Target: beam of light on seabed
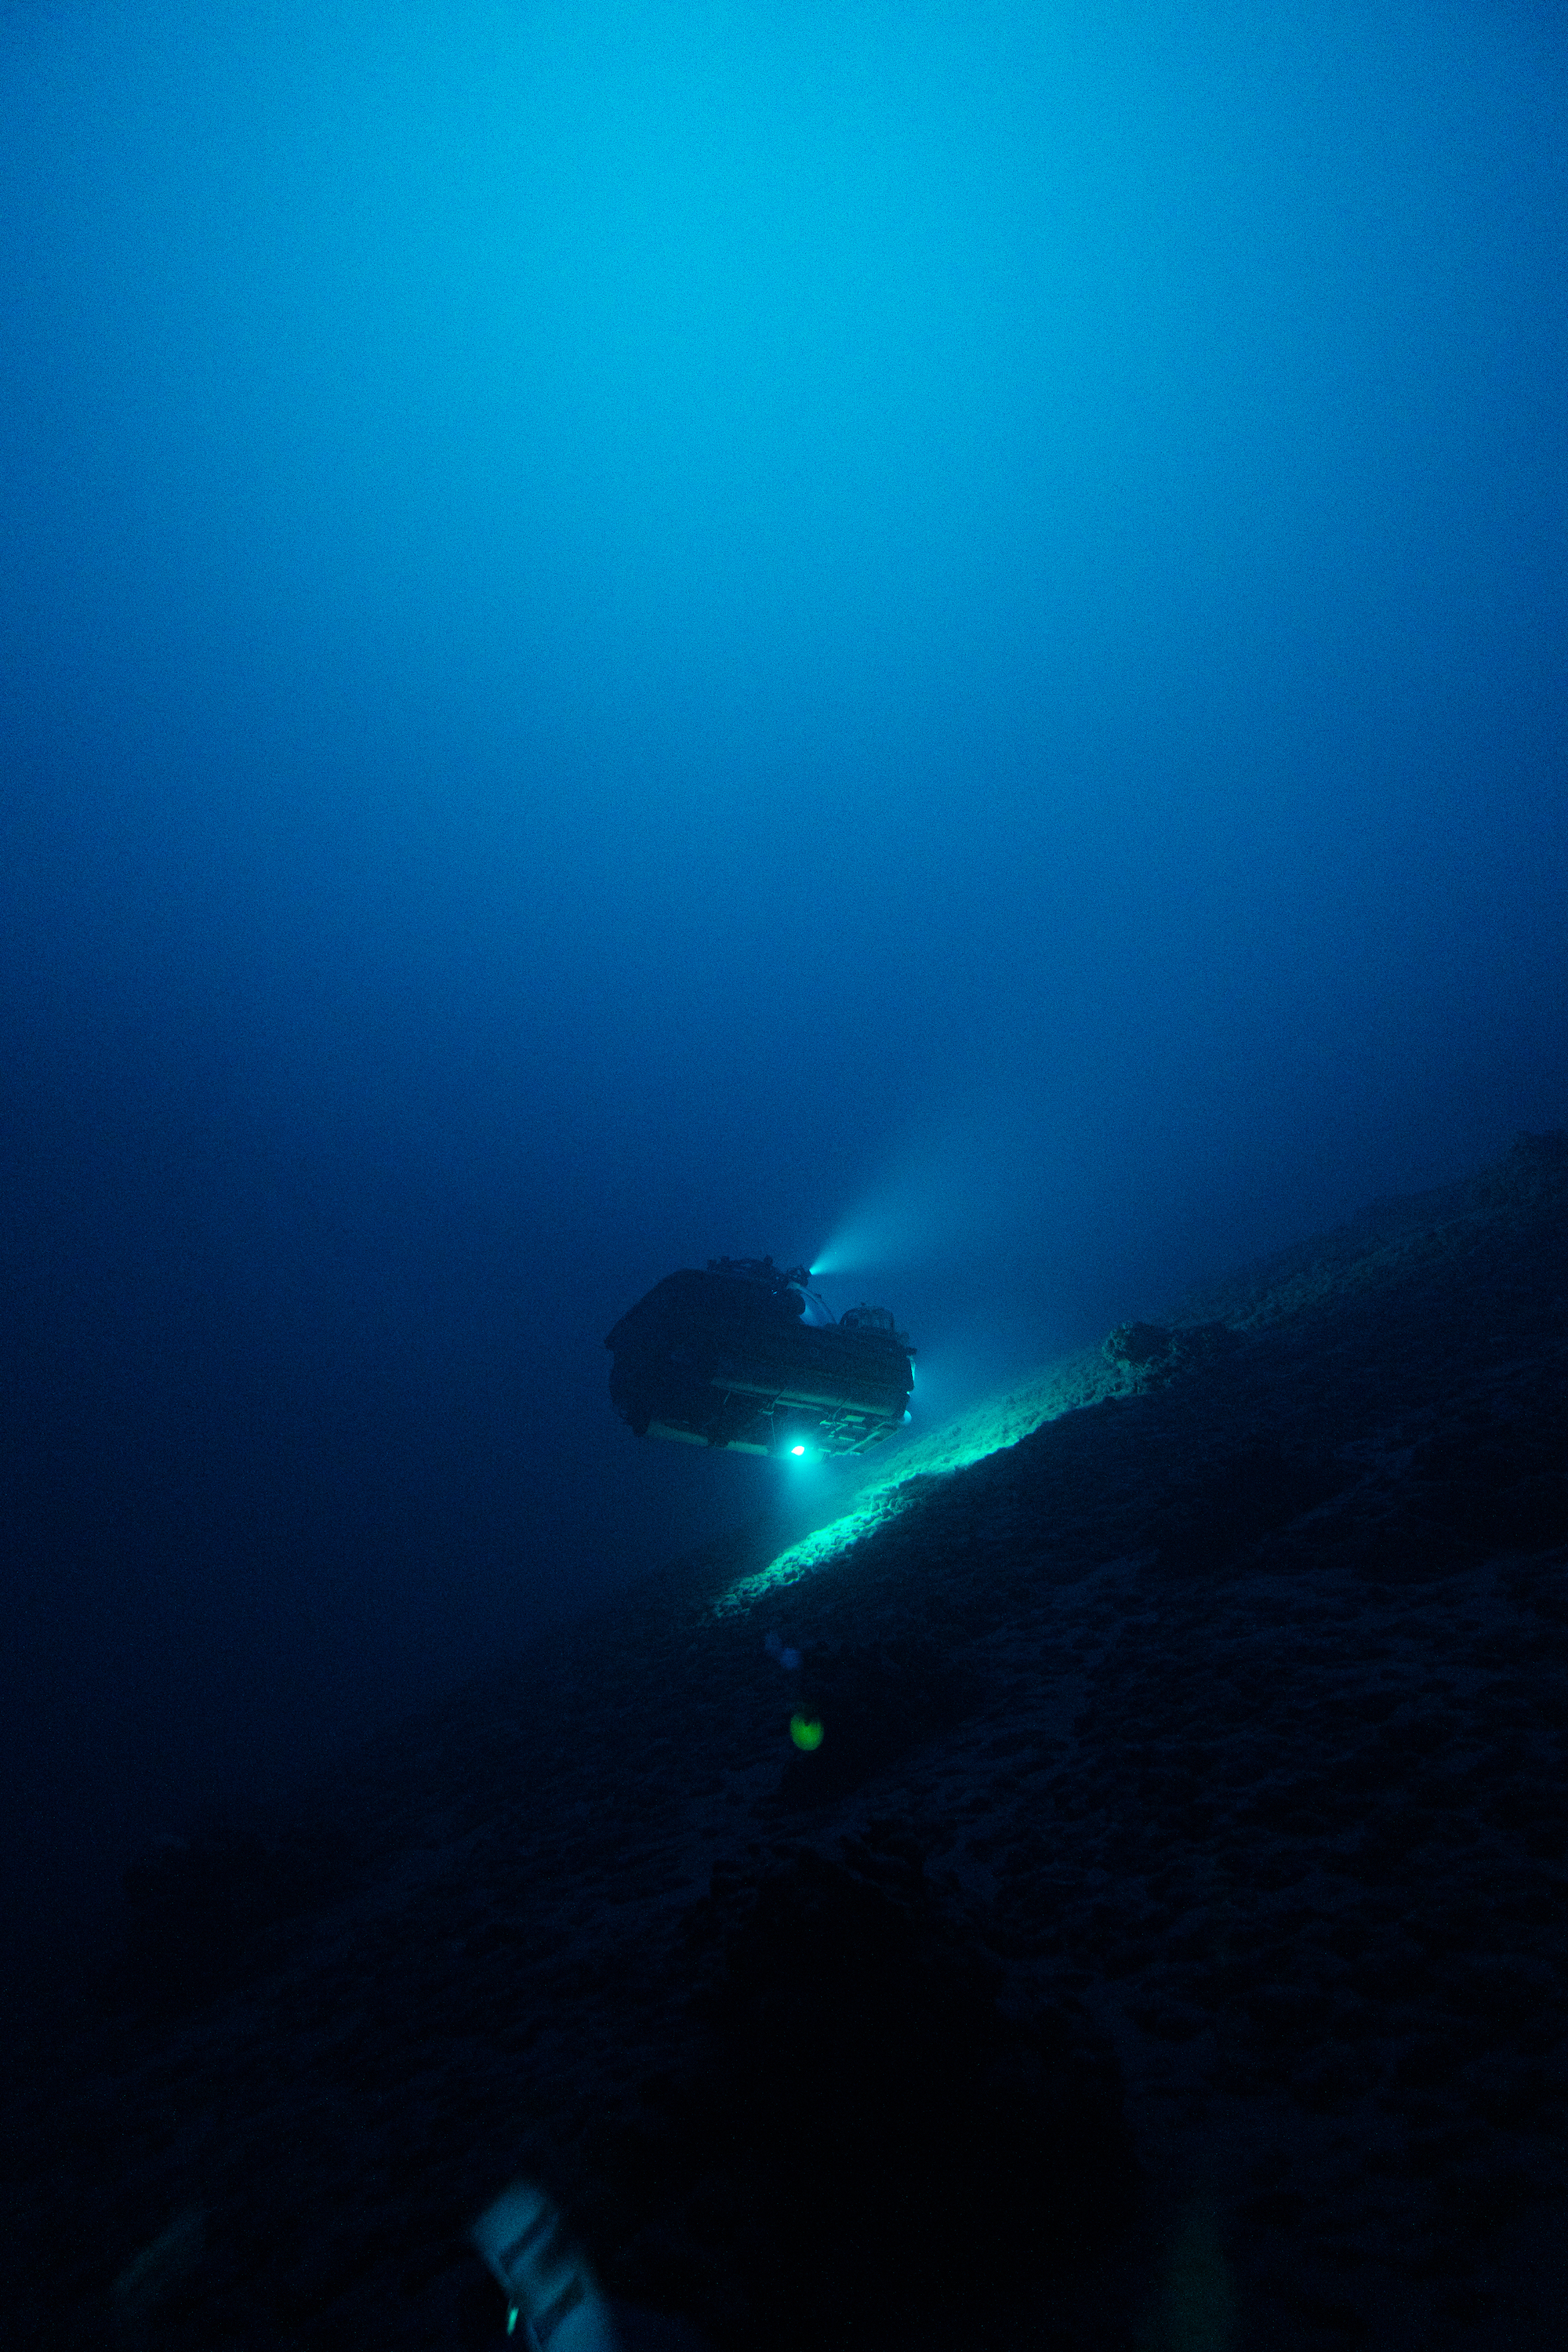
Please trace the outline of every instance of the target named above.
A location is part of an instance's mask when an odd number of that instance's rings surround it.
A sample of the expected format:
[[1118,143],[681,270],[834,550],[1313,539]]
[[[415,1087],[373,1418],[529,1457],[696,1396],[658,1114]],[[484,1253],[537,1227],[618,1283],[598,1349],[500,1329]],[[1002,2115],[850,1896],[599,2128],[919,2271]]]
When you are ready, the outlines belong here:
[[915,1501],[923,1486],[1016,1444],[1047,1422],[1076,1409],[1129,1391],[1132,1381],[1126,1365],[1108,1360],[1101,1349],[1092,1349],[1052,1365],[1035,1381],[981,1402],[930,1436],[904,1444],[855,1490],[851,1508],[787,1548],[764,1569],[735,1582],[713,1604],[718,1617],[742,1613],[767,1597],[825,1569],[875,1529],[898,1517]]

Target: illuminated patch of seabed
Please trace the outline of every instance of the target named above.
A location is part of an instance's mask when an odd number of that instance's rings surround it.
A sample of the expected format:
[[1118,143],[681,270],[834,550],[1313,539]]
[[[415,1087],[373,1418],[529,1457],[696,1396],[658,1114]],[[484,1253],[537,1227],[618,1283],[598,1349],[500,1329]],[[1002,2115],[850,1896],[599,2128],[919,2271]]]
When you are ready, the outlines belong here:
[[922,1486],[1016,1444],[1048,1421],[1113,1394],[1125,1393],[1130,1384],[1126,1367],[1108,1361],[1100,1349],[1094,1348],[1049,1367],[1031,1381],[984,1400],[927,1437],[905,1441],[892,1456],[868,1467],[867,1478],[854,1489],[852,1507],[791,1545],[765,1568],[735,1582],[713,1604],[718,1617],[742,1613],[763,1600],[825,1570],[871,1532],[900,1515],[914,1502]]

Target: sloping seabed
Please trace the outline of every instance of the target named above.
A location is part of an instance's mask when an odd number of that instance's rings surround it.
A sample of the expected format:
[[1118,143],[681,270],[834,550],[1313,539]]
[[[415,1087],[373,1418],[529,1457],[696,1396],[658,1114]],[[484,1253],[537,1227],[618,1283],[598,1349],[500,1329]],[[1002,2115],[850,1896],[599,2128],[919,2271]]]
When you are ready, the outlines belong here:
[[1531,1139],[1470,1184],[1394,1204],[1188,1300],[1169,1332],[1124,1326],[1112,1357],[1071,1367],[890,1472],[899,1499],[780,1577],[766,1529],[705,1548],[365,1751],[268,1844],[145,1871],[124,1962],[23,2015],[5,2122],[5,2308],[17,2343],[235,2348],[499,2343],[503,2315],[461,2232],[514,2170],[544,2178],[574,2214],[615,2294],[695,2318],[721,2352],[776,2346],[1378,2347],[1427,2352],[1554,2343],[1565,2299],[1568,1841],[1568,1155],[1563,1137]]

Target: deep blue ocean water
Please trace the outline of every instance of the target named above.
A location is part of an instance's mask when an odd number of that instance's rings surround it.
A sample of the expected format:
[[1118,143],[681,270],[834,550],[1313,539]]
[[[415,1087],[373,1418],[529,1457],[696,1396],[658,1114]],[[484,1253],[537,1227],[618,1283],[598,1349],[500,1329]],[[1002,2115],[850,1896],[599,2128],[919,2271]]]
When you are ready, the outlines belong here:
[[1500,1],[707,3],[5,0],[0,18],[0,1108],[7,1933],[57,1939],[151,1834],[284,1781],[665,1557],[771,1506],[778,1465],[636,1443],[608,1408],[604,1333],[672,1266],[762,1251],[821,1265],[829,1304],[887,1303],[916,1337],[927,1423],[1180,1289],[1387,1194],[1447,1179],[1568,1114],[1568,32],[1557,12]]

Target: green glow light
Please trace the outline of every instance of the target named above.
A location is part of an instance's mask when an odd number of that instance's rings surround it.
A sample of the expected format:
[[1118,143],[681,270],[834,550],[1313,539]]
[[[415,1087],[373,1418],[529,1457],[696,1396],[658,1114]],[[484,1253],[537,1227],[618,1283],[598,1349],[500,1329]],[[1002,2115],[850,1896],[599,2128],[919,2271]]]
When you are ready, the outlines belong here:
[[790,1729],[791,1738],[796,1747],[805,1751],[813,1751],[822,1744],[824,1728],[820,1721],[807,1718],[798,1714],[791,1718]]
[[1032,1381],[983,1402],[931,1435],[900,1444],[854,1493],[851,1508],[789,1547],[763,1570],[736,1581],[714,1604],[717,1616],[742,1614],[766,1598],[828,1566],[868,1535],[908,1508],[926,1482],[942,1478],[1020,1442],[1048,1420],[1130,1390],[1132,1381],[1125,1364],[1110,1362],[1098,1347],[1050,1366]]

